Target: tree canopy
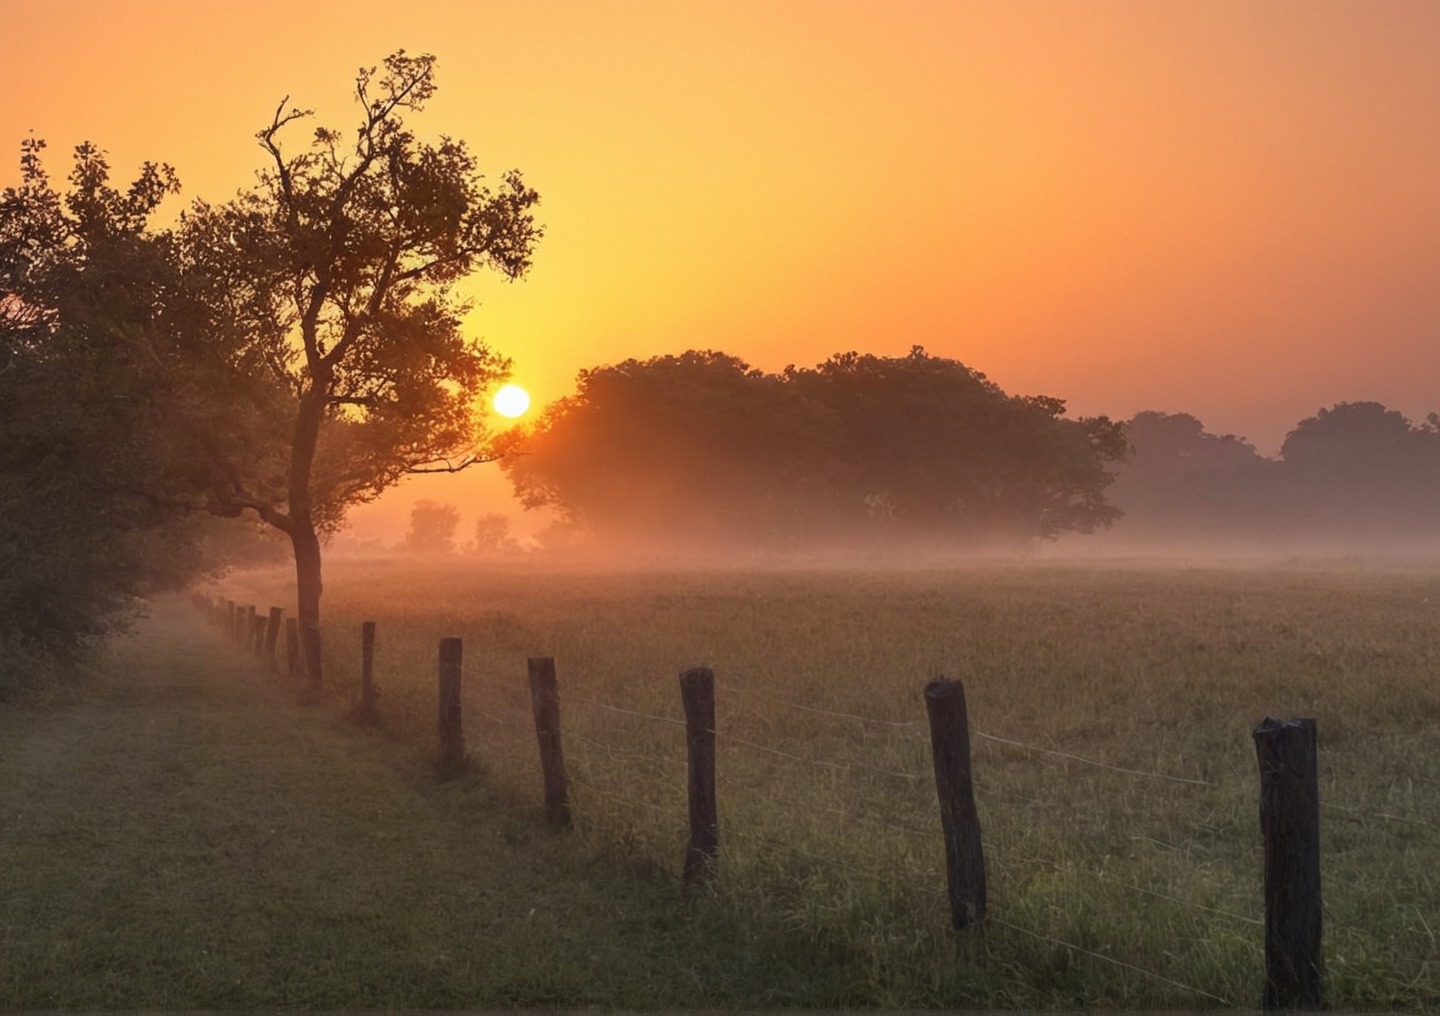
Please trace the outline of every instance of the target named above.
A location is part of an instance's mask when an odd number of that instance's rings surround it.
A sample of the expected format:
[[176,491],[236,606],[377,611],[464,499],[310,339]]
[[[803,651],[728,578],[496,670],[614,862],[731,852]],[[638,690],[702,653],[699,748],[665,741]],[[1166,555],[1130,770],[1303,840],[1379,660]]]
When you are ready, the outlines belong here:
[[223,205],[195,204],[177,234],[187,276],[201,291],[241,401],[227,408],[233,441],[217,440],[215,429],[205,430],[209,508],[224,512],[249,510],[290,537],[295,554],[299,611],[308,672],[319,681],[320,534],[338,526],[348,506],[374,497],[410,472],[459,469],[488,458],[483,421],[484,391],[504,378],[509,363],[461,330],[467,304],[454,293],[455,282],[484,267],[512,279],[524,275],[541,232],[531,214],[539,196],[512,170],[491,188],[464,142],[445,137],[434,143],[420,140],[405,124],[406,115],[420,111],[435,91],[433,57],[388,56],[383,70],[361,69],[354,92],[362,116],[350,144],[334,129],[317,127],[307,148],[292,154],[281,144],[287,127],[311,115],[283,100],[257,138],[269,161],[256,188]]
[[[463,141],[422,141],[405,123],[434,94],[434,59],[399,52],[356,76],[359,125],[352,134],[320,126],[293,152],[286,138],[309,113],[283,100],[256,136],[267,163],[255,187],[222,204],[195,201],[173,229],[154,229],[149,215],[178,186],[169,167],[147,165],[128,191],[112,190],[102,153],[91,145],[79,149],[67,197],[54,190],[42,167],[39,141],[23,148],[24,185],[6,194],[3,245],[7,348],[72,335],[95,364],[94,391],[76,393],[75,405],[144,403],[124,433],[144,435],[149,455],[127,455],[127,473],[151,504],[259,519],[285,534],[293,547],[307,670],[319,680],[320,537],[338,527],[348,506],[374,497],[411,471],[458,470],[496,454],[484,430],[484,393],[506,376],[508,362],[461,329],[468,306],[455,292],[455,283],[481,268],[515,279],[525,273],[541,231],[532,214],[539,197],[514,170],[489,184]],[[65,288],[66,273],[83,275],[85,286]],[[75,291],[61,310],[51,295]]]
[[1159,539],[1197,537],[1271,548],[1318,546],[1357,550],[1419,548],[1440,535],[1440,421],[1434,414],[1417,426],[1400,413],[1374,402],[1341,403],[1302,420],[1290,431],[1276,458],[1263,457],[1243,438],[1211,434],[1195,416],[1147,411],[1135,415],[1125,426],[1133,451],[1112,492],[1127,516],[1118,533]]
[[552,507],[598,534],[612,538],[679,541],[724,540],[771,548],[859,538],[874,541],[924,539],[960,546],[995,540],[1023,541],[1108,525],[1118,514],[1104,499],[1108,465],[1122,458],[1125,445],[1118,427],[1105,418],[1066,420],[1060,399],[1009,396],[982,375],[954,360],[932,357],[917,346],[908,356],[887,358],[847,352],[811,368],[766,374],[727,354],[699,350],[581,371],[575,394],[547,408],[519,454],[503,464],[523,504]]
[[91,144],[78,147],[64,198],[55,191],[42,163],[43,142],[31,138],[21,148],[22,183],[0,194],[0,520],[0,695],[46,658],[68,659],[92,637],[105,634],[124,620],[134,597],[162,583],[183,580],[201,567],[207,528],[176,508],[174,459],[177,404],[167,391],[166,374],[191,338],[175,324],[186,316],[187,302],[169,238],[149,229],[152,213],[176,185],[169,167],[147,164],[127,189],[112,187],[106,157]]

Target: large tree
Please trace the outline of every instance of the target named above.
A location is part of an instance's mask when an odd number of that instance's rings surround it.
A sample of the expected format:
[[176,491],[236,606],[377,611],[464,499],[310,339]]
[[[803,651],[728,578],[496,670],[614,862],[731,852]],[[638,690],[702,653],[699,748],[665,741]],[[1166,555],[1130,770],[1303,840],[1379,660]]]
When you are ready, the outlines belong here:
[[1126,513],[1120,529],[1125,534],[1156,538],[1200,537],[1234,539],[1272,538],[1291,524],[1280,509],[1283,494],[1275,462],[1261,456],[1251,443],[1235,435],[1216,435],[1205,430],[1202,422],[1191,414],[1142,411],[1125,422],[1125,435],[1133,449],[1112,490],[1113,501]]
[[383,70],[361,69],[354,88],[361,119],[352,137],[320,126],[297,152],[283,143],[288,129],[311,114],[283,100],[257,137],[268,160],[257,187],[222,205],[196,204],[178,227],[180,255],[190,290],[210,312],[206,327],[226,393],[195,434],[206,508],[221,513],[252,512],[287,535],[293,548],[307,671],[314,682],[320,679],[321,536],[338,525],[347,506],[374,497],[409,472],[458,470],[488,457],[483,424],[483,392],[504,376],[509,363],[461,330],[467,304],[454,292],[457,281],[484,267],[512,279],[525,274],[540,233],[531,213],[539,198],[513,170],[489,186],[464,142],[445,137],[433,142],[419,139],[405,123],[434,94],[434,59],[398,52],[386,59]]
[[1111,466],[1124,460],[1127,448],[1120,425],[1106,417],[1067,418],[1065,401],[1056,397],[1010,395],[981,373],[954,359],[933,356],[917,345],[902,357],[884,357],[851,352],[837,355],[811,369],[787,369],[787,383],[827,409],[839,421],[846,494],[854,508],[863,508],[875,524],[892,526],[911,536],[972,542],[1049,540],[1065,532],[1087,533],[1109,525],[1121,514],[1106,498]]
[[1435,508],[1440,499],[1440,418],[1433,414],[1416,426],[1401,413],[1374,401],[1341,402],[1299,422],[1287,435],[1281,449],[1281,465],[1288,490],[1292,525],[1319,535],[1356,542],[1409,544],[1418,535],[1433,539],[1440,530],[1440,515]]
[[813,533],[820,526],[827,450],[834,429],[821,408],[798,399],[782,378],[760,372],[734,356],[712,351],[691,351],[593,368],[580,372],[576,392],[547,408],[520,454],[502,463],[521,502],[530,507],[551,506],[575,523],[612,541],[657,546],[666,542],[783,542],[803,528]]
[[64,659],[124,621],[136,597],[160,584],[183,580],[201,564],[198,518],[178,511],[168,463],[173,459],[176,403],[167,396],[166,375],[193,336],[174,327],[187,318],[184,288],[168,237],[151,229],[150,217],[177,185],[168,167],[147,165],[128,188],[113,187],[103,152],[88,144],[78,147],[64,196],[52,185],[42,163],[43,142],[32,138],[21,145],[21,183],[0,193],[0,695],[46,659]]
[[660,545],[669,539],[712,545],[725,541],[772,549],[846,541],[972,545],[992,540],[1025,541],[1106,525],[1119,513],[1104,500],[1110,464],[1123,458],[1126,448],[1119,426],[1105,418],[1067,420],[1060,399],[1011,396],[965,365],[915,349],[901,358],[843,353],[816,367],[769,375],[720,352],[693,352],[584,370],[576,393],[546,410],[520,455],[504,463],[518,494],[528,506],[548,506],[602,536]]

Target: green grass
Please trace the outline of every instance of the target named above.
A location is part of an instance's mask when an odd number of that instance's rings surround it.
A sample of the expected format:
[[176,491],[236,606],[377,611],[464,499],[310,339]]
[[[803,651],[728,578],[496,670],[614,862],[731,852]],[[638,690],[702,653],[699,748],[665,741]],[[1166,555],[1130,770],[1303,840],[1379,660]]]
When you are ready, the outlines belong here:
[[682,906],[673,884],[547,833],[528,811],[489,789],[481,776],[441,783],[389,745],[323,711],[298,705],[268,676],[233,655],[181,610],[162,604],[158,623],[120,647],[85,701],[65,708],[0,712],[0,1009],[190,1009],[698,1005],[718,982],[735,998],[763,998],[766,983],[790,976],[780,959],[759,956],[750,970],[731,970],[712,950],[712,929],[733,944],[743,935],[710,906]]
[[[295,706],[295,689],[198,634],[136,642],[114,666],[131,678],[81,708],[1,721],[33,741],[47,725],[75,740],[67,766],[90,756],[78,746],[123,736],[113,712],[173,726],[160,793],[147,792],[145,738],[104,751],[137,758],[124,767],[101,763],[94,806],[78,805],[90,783],[28,791],[74,856],[23,833],[0,846],[5,875],[29,865],[65,884],[95,853],[85,836],[117,837],[142,858],[179,852],[197,867],[171,894],[137,898],[153,859],[116,867],[102,881],[143,922],[113,921],[102,907],[61,935],[15,911],[51,897],[6,886],[1,1004],[32,1007],[535,1006],[1182,1008],[1256,1004],[1261,995],[1260,851],[1253,725],[1265,715],[1317,717],[1320,736],[1328,1000],[1338,1008],[1440,1007],[1440,572],[1428,567],[1224,569],[996,564],[912,572],[573,573],[432,563],[340,563],[326,572],[327,689],[321,708]],[[921,688],[939,673],[964,679],[974,728],[976,781],[990,882],[991,926],[985,936],[950,932]],[[676,674],[701,661],[717,670],[721,854],[713,891],[685,898],[678,883],[686,830],[684,743]],[[527,655],[556,656],[576,815],[571,833],[551,836],[542,825],[536,743],[524,684]],[[468,776],[442,784],[432,776],[437,642],[446,634],[465,638]],[[363,731],[341,720],[358,695],[360,621],[377,621],[381,727]],[[156,957],[188,956],[205,938],[175,901],[195,897],[192,920],[236,929],[220,973],[156,974]],[[236,575],[213,591],[263,608],[291,602],[283,571]],[[137,958],[108,995],[76,970],[113,954]],[[4,793],[34,785],[24,751],[7,747],[0,745]],[[1185,781],[1127,773],[986,738],[983,734]],[[268,809],[284,818],[280,839],[266,839],[253,816]],[[60,941],[89,942],[63,966],[47,968]]]

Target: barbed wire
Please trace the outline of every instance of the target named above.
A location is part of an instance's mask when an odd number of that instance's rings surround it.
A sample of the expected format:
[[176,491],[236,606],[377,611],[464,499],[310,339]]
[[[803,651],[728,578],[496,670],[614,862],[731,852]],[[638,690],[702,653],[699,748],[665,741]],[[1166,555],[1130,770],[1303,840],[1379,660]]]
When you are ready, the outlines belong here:
[[1085,948],[1048,935],[1042,934],[991,915],[987,919],[992,923],[1034,938],[1125,969],[1221,1003],[1233,1008],[1234,1004],[1231,1000],[1186,983],[1173,979],[1138,966]]
[[613,745],[595,740],[583,734],[575,734],[576,739],[611,755],[650,761],[659,761],[679,767],[688,766],[688,761],[663,754],[659,752],[647,752],[630,749],[619,748]]
[[982,739],[1048,755],[1054,756],[1096,767],[1132,775],[1165,780],[1185,784],[1213,787],[1218,786],[1211,781],[1177,776],[1151,771],[1118,766],[1055,749],[1047,748],[993,735],[976,729],[971,729],[974,735]]
[[880,818],[838,807],[825,807],[817,810],[827,813],[835,814],[850,822],[859,822],[871,825],[882,826],[908,835],[932,839],[936,836],[936,830],[923,830],[886,819]]
[[1101,873],[1091,873],[1091,877],[1126,889],[1225,917],[1252,925],[1263,926],[1265,921],[1244,915],[1216,908],[1109,877]]
[[633,799],[602,790],[589,781],[585,781],[580,783],[578,788],[582,794],[588,794],[611,800],[632,807],[641,807],[676,821],[676,824],[683,824],[683,820],[679,817],[675,811],[647,801]]
[[683,727],[687,725],[685,720],[676,718],[613,705],[597,699],[571,693],[570,698],[587,703],[612,712],[643,718],[655,720]]
[[[1014,740],[974,729],[973,733],[977,738],[1124,774],[1192,785],[1216,787],[1216,782],[1115,765],[1056,749]],[[889,770],[854,762],[840,763],[809,758],[731,734],[711,731],[720,739],[804,764],[837,771],[861,770],[889,777],[915,781],[922,777],[918,774]],[[741,695],[753,695],[792,709],[865,723],[905,728],[918,727],[918,721],[888,721],[840,711],[808,706],[765,693],[726,684],[716,684],[720,690]],[[686,725],[682,719],[627,708],[570,692],[566,696],[613,712],[679,725]],[[1323,801],[1322,806],[1354,814],[1369,815],[1385,820],[1438,828],[1440,824],[1385,812],[1369,812]],[[476,677],[486,687],[493,687],[512,694],[531,696],[529,686],[485,676],[478,671],[462,666],[462,672]]]
[[1363,818],[1370,817],[1390,821],[1416,825],[1431,828],[1440,828],[1440,823],[1384,812],[1366,810],[1338,804],[1322,800],[1319,807],[1347,813]]
[[[990,921],[1002,927],[1226,1005],[1234,1004],[1222,996],[1047,934],[1040,933],[991,915]],[[1060,750],[1002,737],[971,728],[978,739],[1127,775],[1196,786],[1217,787],[1215,782],[1111,764]],[[720,741],[834,772],[866,771],[917,782],[922,777],[918,774],[887,770],[857,762],[836,762],[811,758],[734,735],[709,730]],[[803,704],[757,690],[718,683],[719,690],[738,696],[754,696],[790,709],[865,724],[897,728],[917,728],[921,721],[892,721]],[[1200,903],[1097,873],[1096,879],[1124,889],[1253,926],[1263,926],[1265,921]],[[730,835],[763,843],[870,877],[875,873],[836,857],[824,857],[801,846],[735,825]],[[602,790],[593,780],[580,780],[580,791],[632,808],[643,808],[678,824],[676,809]],[[841,807],[822,807],[814,810],[873,826],[882,826],[911,836],[930,838],[936,833]],[[1320,806],[1362,819],[1369,818],[1429,828],[1440,828],[1440,823],[1390,812],[1369,810],[1323,801]],[[566,699],[585,703],[610,712],[687,727],[684,719],[624,707],[567,690]],[[686,761],[659,753],[624,749],[581,735],[571,736],[609,755],[682,766]],[[482,689],[497,688],[510,694],[531,696],[528,685],[486,675],[476,668],[462,667],[460,671],[479,681]],[[498,708],[518,717],[529,717],[528,711],[493,700],[477,710],[483,719],[513,728],[513,723],[490,711]],[[1189,852],[1190,844],[1180,847],[1144,834],[1136,837],[1172,850]],[[251,638],[243,634],[235,641],[240,651],[249,654]],[[227,623],[222,616],[215,622],[223,634],[231,634]],[[1018,796],[997,790],[1003,796]],[[1419,776],[1420,782],[1434,782]]]
[[841,718],[869,724],[899,727],[915,727],[919,721],[893,721],[801,704],[753,689],[742,689],[734,686],[717,683],[717,689],[741,695],[752,695],[796,710]]

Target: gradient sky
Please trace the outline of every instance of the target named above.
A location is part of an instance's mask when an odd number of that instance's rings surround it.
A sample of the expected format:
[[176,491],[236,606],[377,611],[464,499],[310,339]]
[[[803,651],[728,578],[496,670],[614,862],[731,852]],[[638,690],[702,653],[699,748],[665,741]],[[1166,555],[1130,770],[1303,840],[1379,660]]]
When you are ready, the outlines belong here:
[[767,0],[555,0],[385,3],[162,0],[0,0],[0,138],[13,154],[0,162],[0,186],[18,179],[18,143],[31,131],[49,141],[52,172],[63,173],[73,144],[89,138],[108,150],[118,177],[128,178],[145,158],[173,164],[188,196],[222,200],[250,183],[263,160],[253,137],[287,93],[329,126],[351,127],[353,72],[398,48],[437,55],[439,92],[415,128],[465,138],[491,173],[517,166],[541,193],[545,237],[530,278],[514,285],[478,280],[473,330],[515,360],[515,377],[543,403],[568,392],[578,368],[694,347],[721,348],[770,371],[851,349],[897,355],[915,344],[970,364],[1013,393],[1060,395],[1076,413],[1124,417],[1143,409],[1194,412],[1213,432],[1242,434],[1271,454],[1295,422],[1336,401],[1377,399],[1417,420],[1440,407],[1440,3],[1433,0]]

